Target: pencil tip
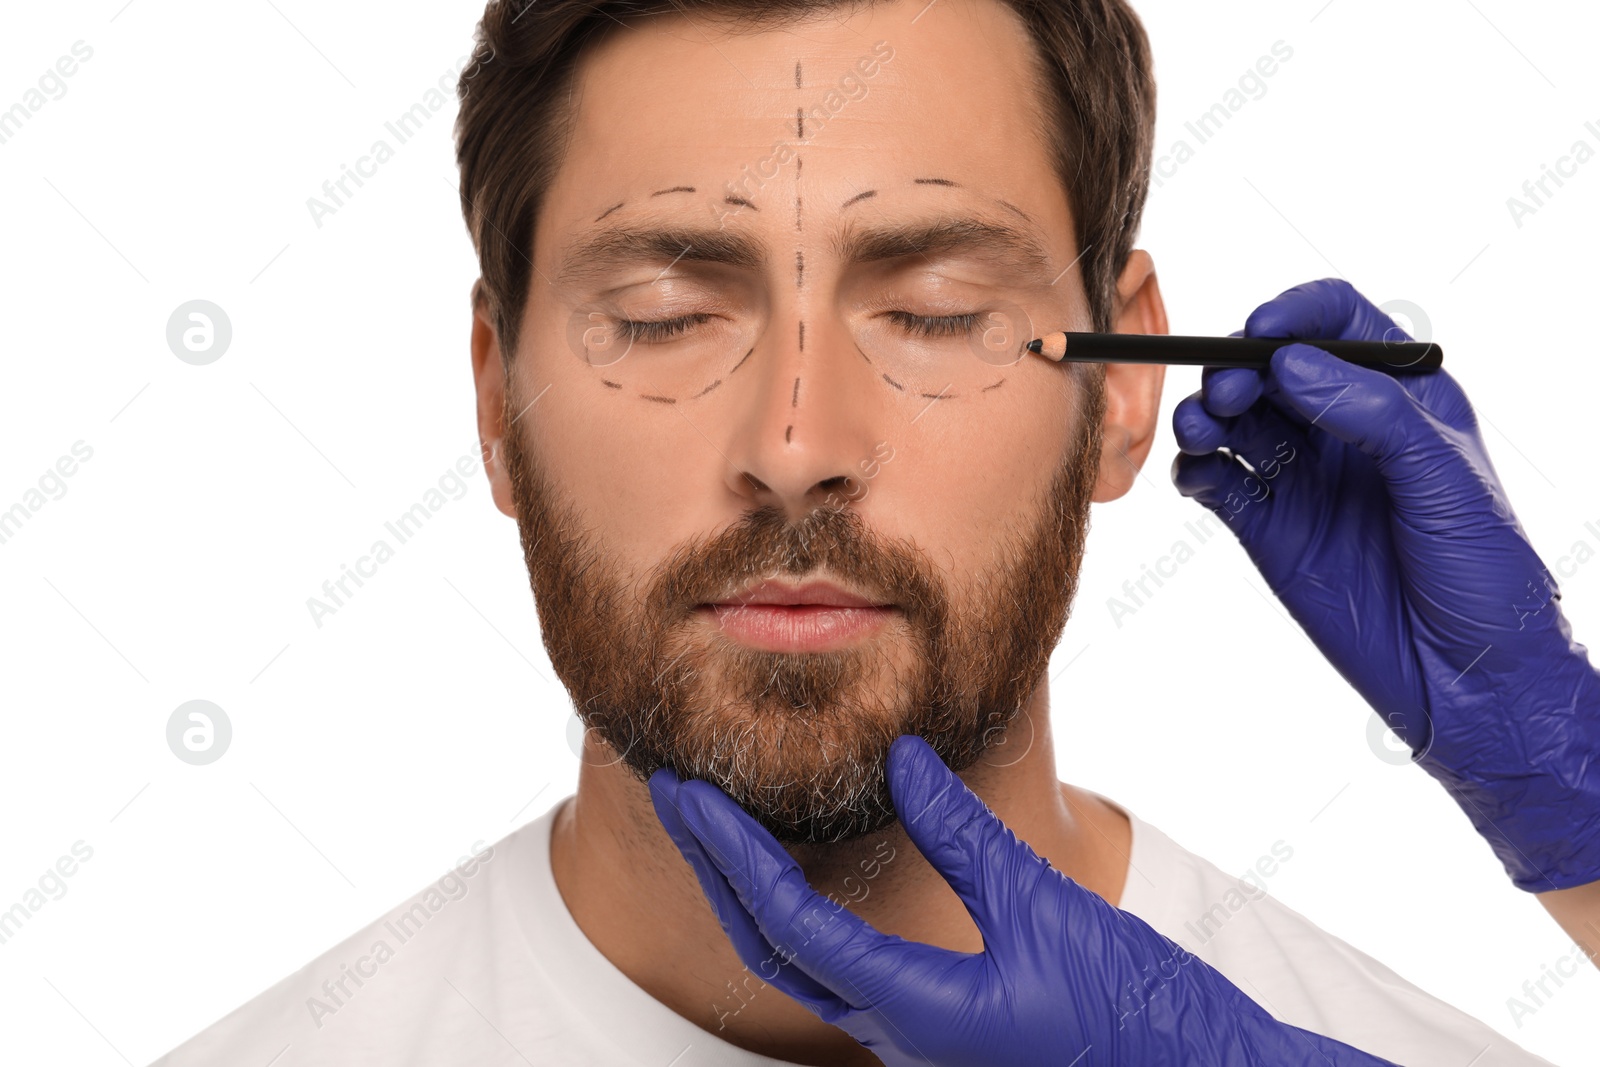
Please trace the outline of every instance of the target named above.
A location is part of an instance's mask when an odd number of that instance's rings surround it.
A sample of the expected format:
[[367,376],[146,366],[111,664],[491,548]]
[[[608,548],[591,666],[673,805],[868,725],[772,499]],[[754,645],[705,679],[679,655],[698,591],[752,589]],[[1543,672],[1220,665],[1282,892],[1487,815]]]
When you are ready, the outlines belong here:
[[1041,354],[1043,347],[1043,339],[1036,339],[1029,342],[1026,346],[1027,350],[1036,354]]

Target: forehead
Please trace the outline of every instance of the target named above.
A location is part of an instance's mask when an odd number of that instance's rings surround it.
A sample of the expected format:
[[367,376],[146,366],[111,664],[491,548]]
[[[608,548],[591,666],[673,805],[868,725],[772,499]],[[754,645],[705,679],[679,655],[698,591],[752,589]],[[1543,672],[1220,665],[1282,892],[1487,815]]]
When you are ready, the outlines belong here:
[[659,16],[617,29],[582,60],[575,77],[573,133],[543,206],[544,221],[561,231],[589,228],[607,213],[694,209],[707,214],[731,195],[760,211],[760,225],[775,225],[780,216],[798,228],[808,204],[815,220],[838,219],[842,206],[868,194],[936,208],[962,195],[1015,208],[1043,221],[1058,222],[1067,210],[1043,132],[1033,46],[1019,15],[998,0],[916,0],[829,9],[800,21],[758,29],[729,25],[704,12]]

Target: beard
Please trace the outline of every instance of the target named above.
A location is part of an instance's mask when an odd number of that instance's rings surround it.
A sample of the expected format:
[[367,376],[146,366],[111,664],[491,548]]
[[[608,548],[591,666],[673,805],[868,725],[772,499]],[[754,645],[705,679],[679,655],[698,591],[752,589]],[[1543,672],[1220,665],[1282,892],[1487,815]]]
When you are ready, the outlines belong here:
[[[820,506],[795,524],[776,506],[755,507],[722,531],[685,542],[639,582],[610,555],[525,449],[512,412],[523,410],[508,386],[504,410],[505,458],[542,635],[553,668],[571,695],[580,720],[643,783],[658,767],[715,784],[785,845],[839,843],[881,830],[897,818],[885,771],[889,746],[899,734],[919,734],[954,772],[964,770],[999,743],[1044,676],[1075,594],[1102,445],[1105,382],[1097,367],[1062,386],[1082,399],[1074,441],[1026,529],[996,530],[989,565],[947,583],[917,544],[878,535],[851,506]],[[801,653],[757,650],[722,636],[696,610],[760,580],[777,577],[826,577],[897,611],[888,626],[848,649]]]

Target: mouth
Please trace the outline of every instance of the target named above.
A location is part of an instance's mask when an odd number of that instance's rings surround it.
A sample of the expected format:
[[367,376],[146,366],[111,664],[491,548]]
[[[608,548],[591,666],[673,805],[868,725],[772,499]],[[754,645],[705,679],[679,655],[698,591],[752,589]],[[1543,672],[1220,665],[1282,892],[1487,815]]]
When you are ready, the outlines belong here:
[[900,610],[894,605],[862,596],[826,581],[811,581],[793,585],[768,580],[721,601],[698,605],[695,614],[713,622],[722,635],[757,650],[788,652],[820,652],[841,649],[864,640],[888,624]]

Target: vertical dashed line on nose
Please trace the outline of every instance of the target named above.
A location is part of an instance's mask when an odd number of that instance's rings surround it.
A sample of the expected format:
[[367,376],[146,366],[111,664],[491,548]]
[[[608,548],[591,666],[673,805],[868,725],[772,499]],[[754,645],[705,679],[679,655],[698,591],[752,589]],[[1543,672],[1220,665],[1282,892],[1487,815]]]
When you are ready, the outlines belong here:
[[[803,204],[800,186],[803,161],[797,150],[795,161],[795,220],[797,233],[803,232]],[[796,248],[796,290],[804,289],[804,249]],[[805,138],[804,107],[798,106],[796,112],[796,123],[797,139],[802,142]],[[797,57],[795,65],[795,86],[797,90],[803,88],[802,60]],[[801,383],[801,379],[797,377],[794,383],[790,406],[797,409]],[[800,353],[804,351],[805,324],[802,318],[798,326],[798,345]],[[792,443],[793,424],[786,427],[785,444]]]

